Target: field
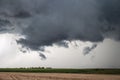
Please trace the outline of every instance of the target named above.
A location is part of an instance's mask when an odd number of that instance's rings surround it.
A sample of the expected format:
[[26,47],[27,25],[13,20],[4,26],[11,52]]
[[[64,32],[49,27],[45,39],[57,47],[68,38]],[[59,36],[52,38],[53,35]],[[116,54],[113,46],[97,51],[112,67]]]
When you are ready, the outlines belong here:
[[32,72],[37,73],[76,73],[89,74],[120,74],[120,69],[53,69],[49,68],[51,69],[47,68],[43,69],[45,68],[0,68],[0,72],[24,72],[29,73],[27,72],[31,73],[29,72],[34,73]]
[[0,71],[0,80],[120,80],[120,69],[48,69],[32,68],[1,68]]
[[120,76],[118,75],[101,75],[99,74],[100,75],[96,74],[74,74],[68,73],[70,74],[62,73],[17,73],[5,72],[7,73],[3,72],[1,73],[0,74],[0,80],[120,80]]

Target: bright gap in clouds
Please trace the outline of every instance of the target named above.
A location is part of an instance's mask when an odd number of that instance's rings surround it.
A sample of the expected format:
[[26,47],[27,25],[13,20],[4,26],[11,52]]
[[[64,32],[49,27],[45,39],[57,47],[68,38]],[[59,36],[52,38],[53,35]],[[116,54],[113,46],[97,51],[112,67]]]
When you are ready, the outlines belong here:
[[86,55],[83,54],[83,50],[84,48],[89,46],[89,47],[93,45],[93,43],[89,42],[75,41],[71,41],[73,42],[69,43],[69,48],[60,47],[54,44],[54,46],[52,47],[46,47],[44,54],[46,55],[47,59],[45,60],[41,60],[41,58],[37,52],[36,51],[32,51],[24,53],[20,52],[19,47],[21,46],[17,45],[17,44],[15,40],[19,37],[13,34],[1,34],[0,37],[0,67],[39,67],[43,66],[45,67],[62,68],[120,68],[119,55],[120,57],[119,51],[120,53],[120,43],[109,39],[105,39],[102,43],[99,43],[97,47],[88,54]]

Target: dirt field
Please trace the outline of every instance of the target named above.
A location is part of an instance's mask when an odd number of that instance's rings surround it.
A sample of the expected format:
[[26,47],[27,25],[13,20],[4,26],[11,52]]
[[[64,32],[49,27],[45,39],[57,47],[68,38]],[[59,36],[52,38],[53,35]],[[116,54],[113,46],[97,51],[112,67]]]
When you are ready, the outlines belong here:
[[70,74],[56,73],[0,73],[0,80],[120,80],[120,75],[104,75],[90,74]]

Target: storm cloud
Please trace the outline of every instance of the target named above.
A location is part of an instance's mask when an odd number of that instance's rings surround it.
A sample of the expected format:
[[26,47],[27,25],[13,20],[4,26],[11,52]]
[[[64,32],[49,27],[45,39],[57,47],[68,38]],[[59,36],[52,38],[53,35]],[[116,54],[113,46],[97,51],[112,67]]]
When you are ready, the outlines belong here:
[[[119,41],[120,37],[120,10],[119,0],[0,0],[0,31],[4,30],[2,31],[9,32],[5,30],[11,30],[15,33],[13,34],[19,34],[24,36],[26,37],[20,39],[16,41],[21,44],[25,47],[29,48],[33,50],[40,50],[41,45],[42,46],[52,46],[53,43],[57,43],[59,45],[63,45],[67,46],[66,42],[63,44],[64,41],[80,40],[83,41],[100,42],[104,40],[106,38],[110,38]],[[6,27],[10,21],[10,23],[13,26],[8,26],[11,28]],[[8,20],[6,21],[2,20],[4,19]]]

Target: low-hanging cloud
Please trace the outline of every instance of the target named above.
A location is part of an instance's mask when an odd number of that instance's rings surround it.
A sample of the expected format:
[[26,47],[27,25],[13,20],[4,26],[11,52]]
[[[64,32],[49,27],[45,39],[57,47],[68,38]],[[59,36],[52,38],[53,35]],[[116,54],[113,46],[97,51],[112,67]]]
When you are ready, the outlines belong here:
[[83,54],[86,55],[90,53],[91,51],[97,47],[97,44],[94,44],[90,47],[85,47],[83,51]]
[[[113,39],[118,40],[120,39],[120,23],[119,25],[120,19],[120,12],[119,8],[120,8],[119,2],[120,2],[119,0],[92,0],[0,0],[0,32],[4,29],[6,33],[7,31],[5,30],[12,30],[14,33],[20,34],[25,36],[25,38],[20,38],[17,42],[28,48],[32,49],[33,50],[40,50],[41,45],[42,46],[48,46],[53,44],[54,43],[58,43],[58,45],[63,45],[63,41],[65,40],[69,41],[74,40],[78,40],[96,42],[100,42],[104,40],[105,38],[109,38]],[[12,26],[9,26],[9,29],[8,27],[9,21]],[[6,21],[1,21],[2,19],[6,19]],[[14,31],[13,31],[13,27],[14,27]],[[65,46],[67,46],[66,43]]]

